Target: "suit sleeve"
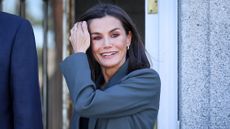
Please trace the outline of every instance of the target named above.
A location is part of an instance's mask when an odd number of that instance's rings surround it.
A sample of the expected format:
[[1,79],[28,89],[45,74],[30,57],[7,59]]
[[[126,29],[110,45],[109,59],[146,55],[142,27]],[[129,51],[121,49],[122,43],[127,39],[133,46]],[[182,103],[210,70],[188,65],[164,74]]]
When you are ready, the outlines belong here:
[[105,118],[112,117],[117,117],[129,115],[145,110],[158,110],[159,106],[160,84],[160,80],[158,74],[153,70],[148,69],[142,70],[137,70],[131,73],[119,83],[103,91],[101,90],[97,90],[94,83],[91,79],[90,70],[86,55],[82,53],[78,53],[71,56],[66,59],[61,65],[61,69],[63,73],[67,83],[74,105],[75,110],[82,116],[87,117]]
[[32,28],[30,24],[27,20],[22,20],[21,24],[17,29],[12,50],[11,61],[11,72],[10,76],[11,80],[11,90],[13,102],[12,104],[13,106],[14,128],[17,129],[42,129],[42,121],[41,106],[38,79],[37,53],[36,50],[35,41]]

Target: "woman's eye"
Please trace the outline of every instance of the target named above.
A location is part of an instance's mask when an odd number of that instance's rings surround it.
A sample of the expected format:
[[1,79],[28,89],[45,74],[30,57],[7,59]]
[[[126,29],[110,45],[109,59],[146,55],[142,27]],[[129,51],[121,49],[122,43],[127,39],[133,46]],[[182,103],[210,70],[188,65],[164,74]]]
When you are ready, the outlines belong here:
[[96,37],[92,37],[92,40],[100,40],[102,38],[99,36],[94,36]]
[[112,34],[112,36],[110,37],[115,38],[119,36],[119,34],[118,34]]

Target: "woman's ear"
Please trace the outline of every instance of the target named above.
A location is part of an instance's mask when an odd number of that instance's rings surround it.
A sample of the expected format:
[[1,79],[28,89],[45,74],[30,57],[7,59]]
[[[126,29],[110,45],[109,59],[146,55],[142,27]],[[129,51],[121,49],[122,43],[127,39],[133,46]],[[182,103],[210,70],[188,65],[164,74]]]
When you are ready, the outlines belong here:
[[131,44],[132,38],[132,34],[130,30],[127,35],[127,46],[128,48]]

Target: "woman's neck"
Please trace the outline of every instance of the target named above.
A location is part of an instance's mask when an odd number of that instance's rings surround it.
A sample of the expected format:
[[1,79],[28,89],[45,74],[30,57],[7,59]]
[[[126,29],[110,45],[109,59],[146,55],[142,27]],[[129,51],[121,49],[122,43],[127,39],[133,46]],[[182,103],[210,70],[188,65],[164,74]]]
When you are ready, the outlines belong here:
[[105,83],[107,83],[110,79],[116,72],[118,69],[110,68],[111,69],[107,68],[102,68],[102,73],[104,77]]
[[111,78],[118,70],[125,62],[125,57],[118,65],[111,67],[101,67],[102,73],[104,77],[105,83],[107,83]]

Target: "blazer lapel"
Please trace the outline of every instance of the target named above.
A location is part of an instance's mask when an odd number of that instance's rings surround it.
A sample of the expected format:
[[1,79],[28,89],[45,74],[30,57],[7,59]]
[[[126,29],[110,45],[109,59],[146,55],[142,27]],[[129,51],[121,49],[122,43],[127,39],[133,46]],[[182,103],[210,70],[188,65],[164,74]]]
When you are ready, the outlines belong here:
[[[128,68],[128,60],[126,60],[126,61],[119,69],[109,81],[105,86],[106,87],[100,90],[104,90],[114,85],[119,83],[122,78],[127,74]],[[97,119],[95,118],[91,118],[89,119],[89,123],[88,126],[89,124],[89,129],[95,129]],[[96,81],[97,86],[102,79],[103,81],[103,76],[99,77],[99,80]]]
[[126,76],[126,75],[128,72],[128,60],[126,60],[126,61],[119,69],[112,77],[105,86],[104,90],[116,84],[120,83],[121,79]]

